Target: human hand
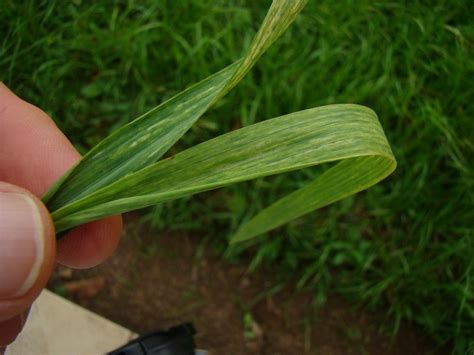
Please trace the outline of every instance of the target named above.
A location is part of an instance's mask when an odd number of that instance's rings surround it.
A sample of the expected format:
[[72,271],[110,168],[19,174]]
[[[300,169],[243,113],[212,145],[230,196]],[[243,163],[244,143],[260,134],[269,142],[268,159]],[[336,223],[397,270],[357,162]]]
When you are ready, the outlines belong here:
[[64,265],[75,268],[86,268],[95,266],[111,255],[118,243],[122,225],[121,216],[115,216],[81,226],[70,232],[56,244],[53,222],[46,208],[39,199],[54,182],[60,177],[79,159],[80,155],[48,116],[39,109],[15,96],[7,87],[0,82],[0,355],[4,346],[11,343],[22,329],[29,308],[45,286],[56,261]]

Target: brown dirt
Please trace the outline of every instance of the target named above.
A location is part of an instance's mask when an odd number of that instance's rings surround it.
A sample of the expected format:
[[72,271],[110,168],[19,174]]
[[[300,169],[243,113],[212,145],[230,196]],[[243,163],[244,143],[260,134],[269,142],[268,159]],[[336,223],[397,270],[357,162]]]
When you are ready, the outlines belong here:
[[136,222],[128,222],[119,251],[106,263],[92,270],[78,271],[59,270],[49,285],[54,291],[62,288],[61,274],[76,280],[101,277],[105,279],[105,286],[93,297],[72,296],[73,300],[87,308],[137,332],[142,333],[159,330],[187,321],[192,321],[198,331],[196,341],[199,347],[209,350],[213,355],[268,354],[322,354],[326,355],[339,354],[435,354],[434,348],[417,330],[404,326],[393,341],[377,331],[378,316],[359,310],[355,311],[351,305],[337,297],[332,297],[322,309],[316,310],[311,305],[311,296],[309,292],[293,293],[289,287],[276,294],[269,293],[272,277],[271,270],[248,274],[244,265],[230,265],[206,250],[200,238],[174,233],[158,235]]

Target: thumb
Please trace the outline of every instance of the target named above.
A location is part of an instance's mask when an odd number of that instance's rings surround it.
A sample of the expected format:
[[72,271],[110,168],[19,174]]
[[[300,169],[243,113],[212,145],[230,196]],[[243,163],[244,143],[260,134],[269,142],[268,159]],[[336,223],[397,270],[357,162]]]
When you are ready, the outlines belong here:
[[[14,319],[26,311],[45,286],[53,268],[55,259],[55,236],[53,223],[47,209],[39,199],[26,190],[11,184],[0,182],[0,346],[12,341],[20,329],[7,329]],[[8,338],[2,339],[2,334],[9,334]]]

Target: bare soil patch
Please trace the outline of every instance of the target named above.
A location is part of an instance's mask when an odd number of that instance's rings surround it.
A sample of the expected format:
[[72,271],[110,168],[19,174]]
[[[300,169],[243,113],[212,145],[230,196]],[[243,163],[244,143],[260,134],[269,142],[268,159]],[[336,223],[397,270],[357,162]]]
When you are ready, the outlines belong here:
[[271,293],[272,270],[264,270],[251,274],[247,274],[245,265],[233,265],[224,261],[205,248],[200,237],[176,233],[158,234],[136,221],[128,221],[119,250],[107,263],[91,270],[79,271],[59,268],[50,283],[50,288],[57,291],[62,290],[77,303],[138,333],[144,333],[159,330],[187,321],[193,322],[198,332],[196,340],[199,347],[210,351],[213,355],[226,354],[234,355],[247,354],[380,354],[389,355],[430,354],[441,353],[416,329],[404,326],[395,339],[391,339],[377,330],[380,319],[378,315],[355,309],[348,302],[336,297],[331,297],[323,308],[316,310],[311,304],[311,292],[294,293],[289,286],[277,293]]

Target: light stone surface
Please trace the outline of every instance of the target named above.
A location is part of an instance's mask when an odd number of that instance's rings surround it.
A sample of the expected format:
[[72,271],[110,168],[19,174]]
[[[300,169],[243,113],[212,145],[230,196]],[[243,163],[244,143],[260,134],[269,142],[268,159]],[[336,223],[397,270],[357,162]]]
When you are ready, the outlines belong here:
[[50,355],[61,355],[65,354],[78,355],[104,354],[125,344],[134,338],[136,334],[69,301],[45,290],[33,305],[29,318],[23,331],[15,342],[7,348],[6,355],[25,355],[29,354]]

